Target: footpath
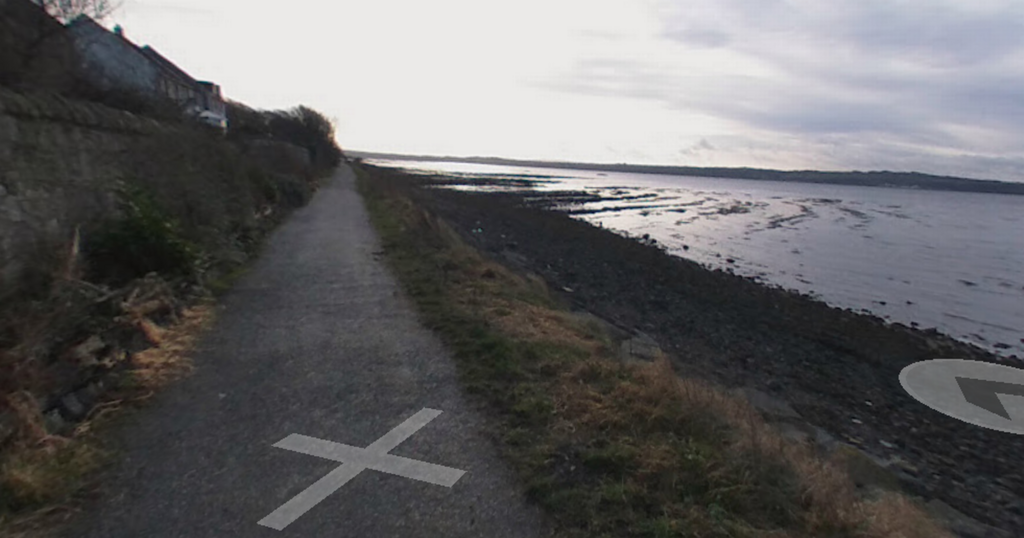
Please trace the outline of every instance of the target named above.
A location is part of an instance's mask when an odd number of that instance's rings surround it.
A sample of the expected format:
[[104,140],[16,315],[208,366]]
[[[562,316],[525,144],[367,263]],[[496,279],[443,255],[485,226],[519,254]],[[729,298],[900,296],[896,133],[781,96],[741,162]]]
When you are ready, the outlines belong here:
[[483,432],[483,419],[462,396],[453,362],[433,334],[419,324],[411,304],[377,255],[381,248],[356,189],[354,173],[343,165],[307,206],[293,215],[269,240],[262,257],[223,299],[217,322],[194,355],[195,373],[156,396],[152,405],[128,418],[117,430],[118,463],[104,476],[97,500],[68,529],[67,536],[98,538],[136,537],[535,537],[547,534],[540,511],[526,503],[509,470]]

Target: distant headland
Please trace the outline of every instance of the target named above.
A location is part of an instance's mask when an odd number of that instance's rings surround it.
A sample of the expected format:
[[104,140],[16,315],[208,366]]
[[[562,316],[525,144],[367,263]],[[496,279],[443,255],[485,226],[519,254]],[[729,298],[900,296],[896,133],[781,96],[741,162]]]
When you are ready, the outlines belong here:
[[636,173],[757,180],[884,187],[964,192],[1024,195],[1024,183],[973,179],[933,175],[915,172],[869,171],[788,171],[753,168],[705,167],[653,165],[580,163],[576,162],[523,160],[489,157],[421,156],[347,150],[346,154],[352,157],[368,159],[422,161],[429,162],[454,162],[508,166],[539,167],[559,169],[571,169],[607,172]]

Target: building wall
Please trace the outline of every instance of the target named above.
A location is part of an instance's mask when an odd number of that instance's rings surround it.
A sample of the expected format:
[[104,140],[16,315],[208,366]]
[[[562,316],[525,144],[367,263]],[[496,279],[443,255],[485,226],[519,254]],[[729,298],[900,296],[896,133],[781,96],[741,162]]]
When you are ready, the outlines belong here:
[[[101,90],[126,89],[149,95],[165,97],[175,102],[191,113],[208,110],[225,116],[225,105],[220,95],[219,86],[211,83],[200,83],[193,80],[174,66],[162,66],[159,60],[168,62],[146,46],[141,50],[120,36],[107,30],[92,20],[81,19],[68,26],[81,59],[81,74]],[[147,53],[155,55],[156,59],[149,57]]]
[[186,105],[197,102],[199,98],[197,90],[189,85],[183,83],[174,78],[160,74],[157,79],[156,90],[163,95],[182,105]]
[[209,82],[199,82],[202,92],[202,104],[204,108],[221,116],[226,117],[226,106],[222,97],[219,85]]
[[159,73],[158,69],[132,45],[119,36],[90,20],[81,19],[68,26],[81,59],[81,73],[102,90],[121,89],[128,89],[145,93],[152,93],[158,91],[157,84]]

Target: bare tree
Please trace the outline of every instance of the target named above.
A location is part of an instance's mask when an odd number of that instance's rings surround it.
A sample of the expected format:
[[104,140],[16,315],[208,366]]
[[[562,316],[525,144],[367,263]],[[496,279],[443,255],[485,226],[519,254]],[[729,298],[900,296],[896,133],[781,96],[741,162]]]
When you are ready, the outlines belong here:
[[100,21],[108,17],[120,7],[120,0],[32,0],[42,7],[52,16],[63,23],[66,24],[83,15],[87,16],[95,20]]

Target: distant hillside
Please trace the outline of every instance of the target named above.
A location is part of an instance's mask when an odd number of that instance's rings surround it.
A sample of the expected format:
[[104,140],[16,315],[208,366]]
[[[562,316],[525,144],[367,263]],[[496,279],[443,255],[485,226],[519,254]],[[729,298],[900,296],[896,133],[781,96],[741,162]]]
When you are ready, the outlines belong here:
[[734,168],[586,163],[518,160],[490,157],[453,157],[419,156],[369,152],[347,151],[347,156],[373,159],[406,160],[437,162],[457,162],[481,164],[585,170],[609,172],[639,173],[796,182],[853,185],[949,191],[1024,195],[1024,183],[970,179],[910,172],[873,171],[867,172],[786,171],[754,168]]

